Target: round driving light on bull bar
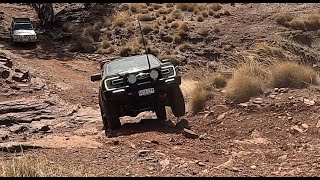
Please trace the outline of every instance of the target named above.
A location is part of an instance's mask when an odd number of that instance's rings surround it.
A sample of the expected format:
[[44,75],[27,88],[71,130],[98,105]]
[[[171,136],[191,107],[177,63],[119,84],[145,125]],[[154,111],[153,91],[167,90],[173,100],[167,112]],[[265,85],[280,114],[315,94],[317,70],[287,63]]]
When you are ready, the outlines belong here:
[[159,74],[157,70],[152,70],[150,73],[150,77],[154,80],[158,78]]
[[136,76],[132,74],[131,73],[128,77],[128,81],[130,84],[134,84],[137,80]]

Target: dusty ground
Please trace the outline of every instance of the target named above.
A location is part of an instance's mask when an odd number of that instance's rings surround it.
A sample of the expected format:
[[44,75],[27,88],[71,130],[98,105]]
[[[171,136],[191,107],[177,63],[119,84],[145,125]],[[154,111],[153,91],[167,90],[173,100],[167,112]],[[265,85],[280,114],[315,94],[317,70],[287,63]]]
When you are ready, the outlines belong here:
[[[1,51],[13,60],[15,66],[28,69],[32,77],[42,78],[46,85],[43,89],[30,93],[16,93],[9,96],[4,94],[0,95],[0,100],[4,102],[16,99],[29,98],[37,100],[55,98],[53,109],[63,112],[61,116],[56,114],[56,119],[39,122],[48,123],[52,132],[44,133],[32,133],[27,130],[20,133],[10,134],[8,138],[1,142],[23,142],[32,143],[42,147],[41,149],[27,150],[23,153],[44,156],[53,163],[59,164],[67,168],[76,166],[83,167],[83,171],[93,176],[318,176],[320,156],[319,151],[320,146],[319,137],[320,129],[319,109],[320,101],[319,87],[312,87],[300,90],[288,89],[281,91],[273,89],[257,98],[242,105],[233,106],[226,104],[222,92],[216,92],[215,98],[208,103],[206,111],[192,116],[188,109],[187,115],[178,124],[176,119],[171,118],[176,126],[160,126],[153,113],[145,113],[136,118],[125,117],[121,119],[124,124],[118,137],[110,138],[105,137],[102,131],[102,124],[99,114],[97,99],[98,83],[90,83],[90,75],[99,71],[99,62],[71,55],[57,56],[51,44],[44,37],[39,43],[36,49],[29,49],[24,46],[20,47],[13,47],[5,41],[1,41]],[[316,11],[317,4],[236,4],[235,8],[230,6],[231,16],[219,18],[223,34],[220,41],[235,45],[232,54],[246,49],[253,43],[262,39],[272,42],[284,38],[281,34],[289,30],[277,24],[269,17],[282,7],[295,13]],[[7,27],[12,15],[20,15],[19,12],[23,12],[29,16],[36,16],[30,7],[11,4],[0,4],[0,10],[5,13],[5,18],[2,22],[2,27]],[[186,120],[190,129],[200,136],[194,140],[183,136],[181,123],[186,125]],[[199,69],[194,69],[192,73],[181,72],[184,79],[196,79],[192,76],[197,73]],[[0,152],[1,156],[6,159],[12,157],[14,153]],[[11,126],[1,126],[0,130],[7,133]],[[312,47],[316,50],[319,46],[316,38]],[[215,23],[216,19],[213,20],[208,22]]]

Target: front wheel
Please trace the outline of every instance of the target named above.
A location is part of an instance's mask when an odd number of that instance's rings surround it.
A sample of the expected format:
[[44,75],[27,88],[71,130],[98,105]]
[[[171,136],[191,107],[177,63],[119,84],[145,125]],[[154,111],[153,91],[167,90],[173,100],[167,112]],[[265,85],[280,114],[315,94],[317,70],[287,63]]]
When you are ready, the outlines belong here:
[[14,43],[13,38],[10,39],[10,44],[14,46],[15,45],[15,41]]
[[100,91],[98,97],[100,110],[103,123],[104,130],[107,130],[108,128],[108,123],[106,117],[105,109],[104,104],[102,101],[102,98],[101,93]]
[[105,102],[106,110],[106,119],[108,123],[108,125],[111,130],[113,130],[117,129],[121,127],[121,124],[119,116],[119,106],[116,104],[112,102],[107,102],[106,104]]
[[185,115],[185,103],[183,95],[181,90],[179,86],[178,86],[171,88],[168,93],[168,96],[169,104],[175,117],[180,117]]
[[37,47],[37,43],[35,42],[31,42],[31,47],[36,48]]
[[155,112],[157,117],[157,119],[162,121],[167,119],[167,116],[165,106],[161,105],[160,105],[155,108]]

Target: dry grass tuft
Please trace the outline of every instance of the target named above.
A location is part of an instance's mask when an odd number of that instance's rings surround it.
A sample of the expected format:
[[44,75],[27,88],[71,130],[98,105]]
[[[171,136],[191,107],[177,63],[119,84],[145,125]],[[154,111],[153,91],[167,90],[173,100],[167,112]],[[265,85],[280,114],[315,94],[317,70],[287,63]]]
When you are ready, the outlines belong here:
[[52,164],[44,157],[40,157],[33,155],[23,155],[19,157],[13,157],[12,159],[8,160],[1,160],[0,163],[0,176],[5,177],[49,177],[60,176],[58,177],[67,176],[87,176],[86,170],[81,166],[80,167],[72,168],[65,168],[56,164]]
[[179,34],[175,34],[173,38],[173,42],[178,44],[182,42],[182,39],[180,35]]
[[107,50],[103,48],[99,48],[97,51],[98,54],[107,54],[108,51]]
[[222,5],[218,3],[213,3],[209,5],[209,9],[213,10],[214,11],[220,11],[218,10],[222,9]]
[[120,56],[124,57],[128,57],[132,52],[133,51],[132,47],[130,47],[124,46],[126,47],[121,47],[120,50]]
[[202,87],[201,82],[193,89],[190,99],[191,106],[191,110],[193,114],[195,114],[202,111],[205,107],[207,101],[211,98],[212,98],[213,94],[209,91],[206,90]]
[[318,84],[317,79],[317,72],[311,68],[307,66],[303,65],[293,62],[282,62],[274,64],[271,68],[271,73],[270,82],[272,87],[280,87],[278,88],[285,87],[298,88],[302,88],[306,87],[311,84],[315,85]]
[[305,26],[307,30],[316,30],[320,29],[320,15],[315,13],[311,13],[313,14],[309,14],[307,18],[307,21],[305,21]]
[[195,7],[194,9],[195,5],[195,3],[177,3],[176,6],[176,8],[182,10],[183,11],[187,11],[191,12],[194,11]]
[[272,16],[272,18],[276,20],[278,24],[285,26],[288,26],[290,21],[293,19],[292,15],[283,11],[281,11],[277,13]]
[[207,35],[208,37],[209,32],[209,28],[205,27],[201,27],[203,28],[200,28],[198,33],[202,36],[206,37]]
[[96,51],[96,47],[93,45],[94,39],[89,35],[83,35],[83,36],[76,34],[78,35],[74,35],[73,39],[75,43],[69,47],[71,48],[68,50],[71,52],[77,52],[90,53]]
[[182,91],[183,95],[186,98],[184,99],[189,99],[189,98],[192,93],[194,89],[197,85],[197,81],[192,80],[190,79],[186,79],[182,78],[181,80],[181,84],[180,87]]
[[200,14],[204,17],[208,17],[208,13],[205,9],[204,11],[201,11]]
[[115,50],[113,47],[109,47],[107,50],[107,54],[110,54],[116,51]]
[[228,81],[227,85],[225,89],[225,95],[228,100],[235,103],[240,103],[248,101],[252,97],[256,96],[262,93],[262,90],[261,85],[258,79],[249,76],[244,74],[238,74]]
[[198,22],[203,22],[204,20],[205,19],[201,16],[198,16],[197,19]]
[[208,13],[210,16],[214,16],[215,14],[213,10],[209,10]]
[[165,8],[160,8],[157,12],[160,14],[169,14],[169,11]]
[[196,4],[197,10],[202,11],[207,9],[207,5],[203,3],[198,3]]
[[153,30],[151,26],[150,25],[146,25],[142,27],[142,32],[145,34],[147,34]]
[[156,56],[158,56],[160,52],[159,49],[155,48],[156,47],[151,47],[150,49],[150,53]]
[[181,19],[183,17],[180,10],[178,9],[176,9],[170,13],[170,16],[174,19]]
[[283,49],[276,47],[269,46],[268,44],[264,43],[259,43],[257,44],[256,44],[254,49],[257,54],[261,56],[270,57],[270,56],[272,57],[283,58],[285,57]]
[[111,27],[112,25],[112,19],[108,17],[105,17],[104,20],[104,26],[107,27]]
[[230,11],[226,10],[224,10],[223,15],[230,16],[231,15]]
[[100,30],[103,26],[105,24],[101,21],[96,22],[93,26],[93,29],[96,31],[100,31]]
[[96,41],[98,41],[101,33],[100,34],[100,29],[94,29],[94,27],[90,26],[86,28],[84,32],[84,34],[90,36]]
[[78,29],[76,25],[70,22],[66,22],[68,23],[64,23],[62,27],[63,30],[70,32],[74,32]]
[[293,20],[289,22],[289,26],[293,29],[298,30],[298,29],[302,30],[306,30],[305,23],[303,20],[299,19],[293,19]]
[[153,8],[156,10],[158,10],[163,7],[161,4],[153,4]]
[[170,27],[175,29],[179,27],[179,23],[178,22],[174,22],[170,25],[172,26]]
[[[166,18],[166,22],[169,23],[171,23],[175,20],[173,18],[169,16],[169,17]],[[165,17],[165,16],[164,15],[164,17]]]
[[132,13],[140,13],[142,9],[143,10],[148,8],[147,7],[145,4],[141,3],[133,3],[130,5],[130,9]]
[[179,25],[178,30],[181,31],[188,31],[189,30],[188,26],[186,22],[180,22]]
[[168,34],[163,36],[162,35],[161,40],[168,43],[172,43],[173,39],[174,38],[170,35]]
[[134,33],[136,27],[135,26],[133,23],[129,23],[131,24],[128,24],[126,29],[128,33]]
[[103,40],[101,43],[102,48],[105,49],[109,48],[111,45],[107,40]]
[[114,19],[114,25],[119,27],[123,27],[126,23],[130,17],[131,16],[127,13],[129,12],[119,12],[121,13],[117,13]]
[[166,3],[166,7],[169,8],[175,7],[174,6],[174,4],[172,3]]
[[146,47],[148,44],[148,40],[145,36],[144,38],[140,37],[139,36],[138,43],[139,44],[143,46],[145,42]]
[[192,47],[190,43],[186,42],[182,44],[178,47],[181,52],[184,52],[191,49]]
[[150,15],[151,14],[140,14],[138,17],[139,20],[142,21],[152,21],[156,19],[155,17]]
[[306,31],[304,30],[315,31],[319,29],[320,29],[320,15],[315,13],[312,13],[305,17],[301,17],[303,16],[294,19],[288,23],[289,25],[292,29],[301,30]]
[[215,88],[219,88],[217,89],[224,88],[226,86],[227,82],[230,78],[220,73],[213,72],[215,73],[209,73],[202,79],[203,80],[199,82],[199,86],[203,87],[204,89],[208,91],[212,91],[214,87]]
[[248,101],[250,98],[258,95],[262,93],[262,88],[266,85],[268,78],[269,74],[268,73],[262,66],[255,62],[254,61],[250,62],[248,61],[239,66],[239,68],[235,71],[233,76],[228,82],[225,88],[225,95],[228,100],[235,103],[240,103]]
[[214,25],[213,30],[215,33],[221,32],[220,31],[220,29],[218,25]]
[[220,16],[220,13],[217,13],[215,14],[214,15],[215,18],[220,18],[221,14]]
[[160,60],[169,59],[171,63],[175,66],[181,65],[181,61],[178,59],[180,58],[174,55],[164,55],[159,57]]
[[200,13],[201,12],[197,9],[195,9],[194,12],[195,15],[199,15]]

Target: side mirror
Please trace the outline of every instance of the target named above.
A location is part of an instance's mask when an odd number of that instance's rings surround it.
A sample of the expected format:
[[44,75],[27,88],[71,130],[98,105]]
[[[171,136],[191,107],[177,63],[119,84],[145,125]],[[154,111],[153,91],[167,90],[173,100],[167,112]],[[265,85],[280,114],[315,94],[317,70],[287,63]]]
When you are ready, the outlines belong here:
[[94,81],[92,82],[97,81],[98,81],[102,79],[102,77],[100,73],[99,74],[95,74],[91,76],[91,81]]

